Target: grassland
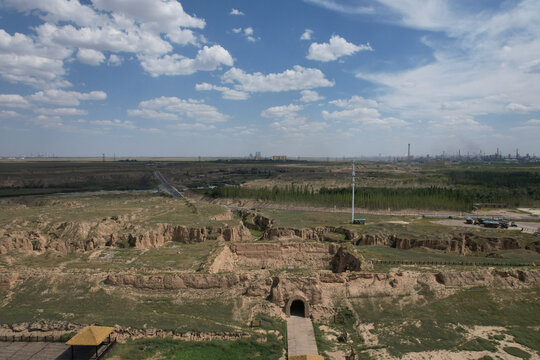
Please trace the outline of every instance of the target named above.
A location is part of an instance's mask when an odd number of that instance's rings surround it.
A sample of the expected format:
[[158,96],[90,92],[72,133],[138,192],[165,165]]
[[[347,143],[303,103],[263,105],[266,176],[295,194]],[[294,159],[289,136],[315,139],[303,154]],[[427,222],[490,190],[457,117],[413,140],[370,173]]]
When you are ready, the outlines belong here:
[[[223,360],[277,360],[283,355],[283,348],[281,342],[277,339],[275,335],[269,335],[265,338],[259,337],[234,341],[213,341],[201,343],[202,342],[182,342],[167,340],[138,340],[124,344],[118,345],[110,357],[111,360],[118,359],[153,359],[158,358],[180,360],[204,360],[208,359]],[[259,339],[265,341],[257,341]]]
[[[426,290],[422,292],[423,301],[409,303],[405,297],[400,299],[379,297],[373,297],[349,299],[352,305],[354,317],[347,314],[340,316],[336,322],[327,323],[335,329],[344,330],[351,334],[355,334],[354,325],[355,321],[373,326],[368,335],[377,341],[366,342],[360,337],[354,342],[356,351],[363,359],[370,349],[386,349],[390,355],[401,356],[407,353],[444,350],[455,351],[485,351],[494,352],[501,346],[501,340],[508,339],[525,346],[540,354],[540,345],[537,326],[540,321],[540,288],[516,289],[512,291],[483,288],[460,289],[453,295],[443,298],[438,298]],[[479,335],[470,337],[471,330],[478,326],[487,328],[494,327],[493,335],[483,337]],[[335,348],[335,344],[322,341],[323,349],[328,352]]]
[[[9,302],[0,308],[0,317],[3,323],[31,322],[40,320],[61,321],[83,324],[99,324],[108,325],[117,324],[123,327],[143,328],[147,327],[184,332],[190,331],[203,332],[236,331],[235,326],[246,326],[234,314],[234,308],[240,306],[234,298],[224,298],[216,293],[214,298],[197,299],[184,298],[179,302],[177,293],[138,293],[138,297],[128,292],[116,291],[106,291],[83,276],[71,274],[67,276],[54,276],[49,279],[37,278],[27,280],[16,289]],[[6,296],[6,291],[0,291],[2,297]]]
[[98,221],[107,217],[127,217],[132,225],[154,225],[160,223],[190,226],[207,226],[233,222],[229,220],[217,221],[211,219],[216,216],[222,215],[227,211],[223,207],[206,203],[171,199],[152,192],[112,192],[108,193],[96,192],[92,193],[23,197],[0,201],[0,226],[4,226],[14,221],[20,222],[24,219],[28,226],[32,226],[31,222],[38,219],[53,223],[63,222]]

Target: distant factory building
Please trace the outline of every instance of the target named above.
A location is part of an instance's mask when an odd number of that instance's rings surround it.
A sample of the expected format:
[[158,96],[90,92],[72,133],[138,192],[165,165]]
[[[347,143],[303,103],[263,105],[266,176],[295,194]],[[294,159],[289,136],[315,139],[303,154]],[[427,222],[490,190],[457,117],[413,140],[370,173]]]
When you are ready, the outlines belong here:
[[287,160],[287,156],[285,155],[273,155],[272,158],[273,161],[285,161]]

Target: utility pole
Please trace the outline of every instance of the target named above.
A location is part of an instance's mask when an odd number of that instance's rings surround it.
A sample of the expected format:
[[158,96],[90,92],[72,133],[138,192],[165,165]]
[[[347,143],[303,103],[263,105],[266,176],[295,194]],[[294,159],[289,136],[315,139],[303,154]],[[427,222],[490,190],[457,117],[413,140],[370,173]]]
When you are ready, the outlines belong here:
[[352,216],[351,223],[354,223],[354,206],[355,188],[355,166],[354,161],[353,159],[352,166]]

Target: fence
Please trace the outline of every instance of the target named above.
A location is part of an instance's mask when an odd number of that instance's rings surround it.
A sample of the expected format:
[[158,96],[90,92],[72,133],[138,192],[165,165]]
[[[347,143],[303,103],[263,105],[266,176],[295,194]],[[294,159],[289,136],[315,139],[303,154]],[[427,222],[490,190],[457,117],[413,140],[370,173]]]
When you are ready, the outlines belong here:
[[115,339],[114,339],[109,343],[105,344],[106,347],[105,348],[97,358],[96,360],[105,359],[106,357],[115,346],[117,344],[117,340]]
[[480,262],[446,261],[419,261],[397,260],[370,260],[374,264],[400,265],[444,265],[467,266],[507,266],[518,267],[537,266],[533,263],[511,263],[489,262]]
[[21,342],[65,342],[69,340],[74,334],[65,334],[63,335],[41,335],[43,336],[37,335],[6,335],[0,336],[0,341],[9,342],[7,341],[16,342],[14,341]]

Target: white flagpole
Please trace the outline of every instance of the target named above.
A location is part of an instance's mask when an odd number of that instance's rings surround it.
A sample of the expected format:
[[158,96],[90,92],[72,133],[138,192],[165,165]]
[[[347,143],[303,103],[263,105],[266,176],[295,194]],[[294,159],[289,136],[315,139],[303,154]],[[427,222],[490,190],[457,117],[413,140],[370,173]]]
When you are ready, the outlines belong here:
[[352,218],[351,223],[354,223],[354,206],[355,188],[355,166],[354,161],[353,159],[352,166]]

